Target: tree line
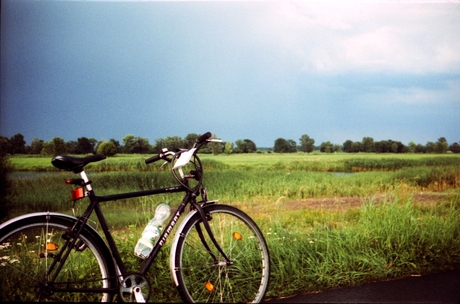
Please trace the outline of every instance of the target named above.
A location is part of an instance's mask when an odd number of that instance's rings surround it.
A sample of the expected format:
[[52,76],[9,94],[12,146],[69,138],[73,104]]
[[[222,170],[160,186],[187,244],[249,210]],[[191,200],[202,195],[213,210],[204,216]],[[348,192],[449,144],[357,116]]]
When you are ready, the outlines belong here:
[[[22,134],[18,133],[9,138],[0,135],[0,152],[12,155],[19,154],[34,154],[52,156],[63,154],[102,154],[112,156],[121,153],[130,154],[134,153],[145,154],[158,154],[164,148],[171,150],[179,148],[191,148],[201,134],[191,133],[184,138],[177,136],[172,136],[156,139],[152,145],[147,138],[130,134],[124,136],[121,143],[117,140],[99,141],[94,138],[81,137],[76,140],[65,141],[59,137],[54,137],[49,143],[35,137],[28,146]],[[291,139],[279,138],[275,140],[273,148],[257,148],[256,144],[251,139],[240,139],[233,142],[212,143],[200,152],[216,154],[224,153],[228,154],[235,153],[259,153],[264,150],[277,153],[290,153],[301,152],[310,153],[314,151],[319,151],[325,153],[334,153],[338,152],[353,153],[363,152],[370,153],[448,153],[460,153],[460,142],[455,142],[449,145],[445,138],[441,137],[435,142],[428,141],[425,145],[410,142],[407,146],[399,141],[389,140],[376,141],[371,137],[365,137],[360,141],[347,140],[341,145],[326,141],[315,147],[315,140],[306,134],[299,137],[299,143]]]

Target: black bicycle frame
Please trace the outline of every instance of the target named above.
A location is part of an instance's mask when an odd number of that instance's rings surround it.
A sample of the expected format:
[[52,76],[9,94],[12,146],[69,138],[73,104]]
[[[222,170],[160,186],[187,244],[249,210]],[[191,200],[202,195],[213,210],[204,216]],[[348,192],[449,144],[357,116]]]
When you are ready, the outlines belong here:
[[[184,212],[188,204],[197,210],[207,233],[210,237],[212,242],[225,259],[228,264],[232,264],[230,260],[218,244],[209,226],[207,217],[202,207],[196,201],[197,194],[188,190],[185,186],[180,185],[162,188],[101,196],[97,196],[91,188],[85,194],[90,198],[90,203],[71,230],[66,233],[67,243],[58,254],[59,258],[54,261],[48,271],[50,276],[59,259],[59,264],[54,272],[54,277],[49,281],[52,283],[61,269],[67,257],[71,250],[79,246],[77,237],[87,223],[90,215],[94,211],[105,236],[113,258],[114,258],[120,274],[123,278],[127,273],[126,268],[115,242],[110,232],[109,226],[104,216],[100,206],[101,202],[115,201],[118,200],[160,194],[186,192],[182,201],[173,215],[154,246],[148,258],[145,259],[141,266],[139,273],[143,275],[146,273],[165,243],[170,234]],[[90,292],[116,292],[117,290],[104,288],[86,289],[85,290],[66,287],[67,288],[57,288],[52,291],[68,292],[70,291],[77,292],[81,291]],[[197,231],[205,247],[216,262],[217,259],[210,249],[205,239],[201,228],[197,224]]]
[[[190,200],[191,194],[186,191],[186,188],[182,186],[174,186],[170,187],[124,193],[102,196],[90,195],[92,208],[96,214],[97,217],[108,243],[110,249],[118,267],[122,275],[126,275],[126,269],[110,231],[109,227],[100,207],[99,203],[124,199],[153,195],[180,192],[187,192],[174,216],[172,216],[166,229],[164,229],[160,237],[160,241],[162,239],[164,234],[168,231],[170,232],[177,222],[178,219],[184,211],[187,204]],[[165,242],[157,242],[148,258],[143,262],[140,273],[144,275],[154,260],[164,243]],[[94,194],[94,190],[90,192]],[[88,210],[86,211],[90,212],[93,210]]]

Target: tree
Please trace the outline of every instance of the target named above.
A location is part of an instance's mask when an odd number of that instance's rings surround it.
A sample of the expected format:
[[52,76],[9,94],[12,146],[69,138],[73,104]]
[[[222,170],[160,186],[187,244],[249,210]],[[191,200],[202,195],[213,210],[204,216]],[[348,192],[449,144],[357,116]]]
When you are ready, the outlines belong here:
[[275,140],[274,147],[274,152],[277,153],[288,153],[289,151],[289,145],[286,139],[282,138],[279,138]]
[[134,135],[132,134],[128,134],[121,140],[123,141],[124,153],[133,153],[134,148],[135,144],[136,144]]
[[235,146],[234,152],[239,153],[253,153],[257,151],[257,148],[255,144],[252,140],[246,139],[242,140],[240,139],[235,142],[236,148]]
[[315,141],[314,139],[309,137],[308,135],[304,134],[304,136],[303,134],[299,140],[300,142],[300,151],[309,153],[313,151],[314,149],[314,145]]
[[234,147],[232,143],[228,142],[225,143],[224,153],[227,154],[231,154],[233,151],[233,147]]
[[176,149],[184,148],[184,142],[181,137],[177,136],[175,136],[169,137],[169,136],[164,139],[164,147],[168,148],[168,150],[173,151]]
[[97,149],[97,154],[102,154],[106,156],[112,156],[116,155],[117,151],[117,149],[114,143],[110,141],[108,142],[104,142],[100,143]]
[[97,147],[98,141],[98,140],[94,138],[89,138],[89,140],[93,148],[91,153],[94,153],[95,149],[96,145]]
[[[212,154],[214,155],[218,155],[218,154],[222,153],[222,143],[220,142],[212,142],[207,145],[210,146]],[[214,133],[211,138],[214,139],[218,138],[217,137]]]
[[374,145],[374,152],[379,153],[386,153],[390,152],[390,144],[388,141],[384,140],[373,143],[375,144]]
[[421,144],[417,144],[415,148],[415,152],[418,153],[426,153],[427,151],[426,146],[425,146]]
[[6,154],[10,153],[11,149],[11,146],[10,141],[7,137],[1,136],[0,137],[0,153]]
[[135,138],[135,143],[132,149],[132,153],[140,153],[138,154],[148,153],[152,151],[152,147],[149,143],[149,142],[147,138],[139,137],[139,136]]
[[189,149],[193,147],[193,146],[196,142],[196,139],[202,134],[193,133],[191,133],[187,135],[184,140],[184,144],[183,148]]
[[297,152],[297,144],[294,140],[290,139],[288,140],[287,141],[288,147],[288,151],[289,153],[293,153]]
[[26,142],[24,141],[24,137],[21,133],[17,133],[10,139],[11,149],[11,153],[12,155],[19,154],[24,154],[25,152],[25,146]]
[[54,137],[51,142],[45,143],[44,142],[43,148],[41,153],[47,155],[55,156],[63,154],[67,154],[66,153],[65,143],[63,139],[59,137]]
[[239,139],[235,141],[235,146],[236,146],[234,150],[235,153],[243,153],[245,144],[243,140]]
[[410,141],[408,145],[409,151],[409,152],[414,153],[416,150],[417,144],[416,146],[415,142],[411,141],[411,143]]
[[341,150],[341,146],[339,145],[335,145],[333,144],[329,141],[325,142],[323,142],[320,146],[320,151],[322,152],[329,153],[338,152]]
[[445,137],[440,137],[436,143],[435,148],[435,152],[438,153],[446,153],[448,148],[448,144],[446,139]]
[[353,142],[350,140],[346,140],[343,144],[343,151],[347,153],[353,152],[352,151],[352,146]]
[[453,153],[460,153],[460,144],[456,142],[455,142],[449,146],[449,150]]
[[111,142],[115,145],[117,152],[117,153],[120,152],[121,146],[120,147],[120,143],[119,141],[112,138],[113,139],[108,140]]
[[374,150],[374,139],[371,137],[364,137],[362,140],[362,151],[365,152],[373,152]]
[[428,141],[426,145],[426,153],[433,153],[435,152],[436,144],[434,142]]
[[77,139],[76,153],[79,154],[85,154],[94,153],[94,146],[95,146],[91,140],[85,137],[81,137]]
[[387,140],[381,140],[383,141],[375,142],[374,145],[374,152],[381,153],[399,153],[408,152],[409,150],[406,146],[399,141]]
[[333,146],[331,142],[329,141],[321,143],[320,147],[320,151],[323,152],[330,153],[332,152],[332,148]]
[[360,142],[353,142],[351,148],[351,152],[358,153],[356,152],[361,152],[362,150],[362,143]]
[[40,154],[43,147],[44,141],[37,138],[33,138],[30,148],[30,153],[33,154]]
[[244,139],[244,144],[245,142],[244,149],[244,153],[255,153],[257,150],[256,144],[251,140],[247,139]]
[[65,145],[67,153],[72,154],[77,154],[77,143],[76,141],[70,140],[65,143]]
[[320,146],[320,151],[322,152],[329,153],[336,152],[340,150],[340,146],[339,145],[335,145],[333,144],[329,141],[325,142],[323,142]]

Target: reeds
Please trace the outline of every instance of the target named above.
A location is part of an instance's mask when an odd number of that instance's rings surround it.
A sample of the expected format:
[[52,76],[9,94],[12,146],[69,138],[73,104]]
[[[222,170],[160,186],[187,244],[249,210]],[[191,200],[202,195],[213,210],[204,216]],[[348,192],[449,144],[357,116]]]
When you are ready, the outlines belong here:
[[[299,154],[287,155],[265,154],[218,156],[204,155],[205,183],[210,199],[219,199],[220,203],[235,205],[250,214],[264,232],[271,253],[272,277],[268,297],[281,297],[303,292],[312,292],[342,286],[460,267],[460,162],[457,156],[440,157],[412,155],[393,157],[377,155],[332,155],[328,156]],[[142,157],[126,157],[103,160],[86,171],[97,194],[102,195],[170,186],[176,183],[166,168],[160,169],[159,165],[145,166]],[[38,211],[51,211],[71,213],[70,187],[64,183],[65,179],[76,177],[72,172],[53,172],[32,177],[12,178],[13,204],[9,206],[11,216]],[[135,271],[141,263],[132,253],[138,237],[159,201],[169,200],[173,207],[181,198],[181,193],[103,203],[102,207],[128,266]],[[170,240],[151,269],[149,276],[156,291],[155,302],[178,302],[178,297],[170,282],[168,259]],[[305,207],[294,209],[287,208],[287,201],[300,201],[310,198],[345,197],[361,197],[362,206],[355,208],[339,207],[334,209]],[[422,205],[413,200],[413,194],[422,191],[442,191],[449,194],[441,203]],[[77,214],[84,205],[83,199],[75,204]],[[372,197],[382,193],[386,198],[382,202]],[[351,172],[355,173],[339,174],[333,172]]]
[[360,214],[357,221],[344,220],[341,214],[328,213],[307,227],[298,228],[294,225],[287,227],[277,224],[272,224],[266,237],[273,257],[272,262],[274,269],[272,284],[269,296],[280,297],[302,292],[310,292],[348,285],[353,285],[376,280],[383,280],[415,274],[424,274],[433,271],[440,271],[460,267],[460,202],[458,196],[454,196],[444,205],[436,208],[422,209],[414,206],[410,198],[402,199],[394,197],[378,205],[372,200],[366,201],[360,209]]

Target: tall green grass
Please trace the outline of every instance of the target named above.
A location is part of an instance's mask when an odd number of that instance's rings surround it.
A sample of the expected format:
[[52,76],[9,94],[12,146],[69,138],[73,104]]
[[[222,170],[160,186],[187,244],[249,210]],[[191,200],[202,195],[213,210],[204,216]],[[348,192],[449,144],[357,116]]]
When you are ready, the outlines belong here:
[[267,238],[272,256],[272,264],[274,268],[272,284],[269,296],[277,297],[290,295],[301,292],[310,292],[343,286],[353,285],[376,280],[381,280],[456,268],[460,267],[460,202],[457,195],[444,204],[435,208],[419,208],[413,205],[410,198],[402,199],[395,197],[379,204],[372,200],[366,201],[360,209],[354,220],[350,220],[342,213],[325,213],[306,226],[284,226],[284,221],[274,221],[270,223]]
[[[361,207],[344,211],[314,210],[307,209],[295,211],[284,210],[282,202],[277,203],[276,211],[269,214],[253,214],[254,218],[264,233],[270,250],[272,271],[270,288],[266,297],[283,297],[295,294],[322,291],[343,286],[349,286],[377,280],[384,280],[406,276],[413,274],[417,275],[452,269],[460,267],[460,193],[454,194],[443,203],[432,206],[418,206],[409,195],[398,197],[396,191],[391,193],[388,199],[378,204],[374,199],[364,200]],[[176,302],[180,300],[170,281],[168,256],[170,245],[170,239],[149,273],[155,293],[154,302]],[[114,230],[115,238],[121,249],[121,253],[128,263],[128,267],[137,269],[142,262],[131,254],[143,227],[130,226],[123,229]]]
[[[384,155],[318,155],[296,154],[289,155],[255,154],[251,155],[203,155],[205,184],[210,199],[219,199],[221,203],[234,205],[247,212],[259,225],[266,236],[272,259],[272,278],[268,297],[279,297],[378,280],[460,267],[460,158],[451,155],[441,157],[410,155],[391,157]],[[111,158],[88,166],[87,173],[97,194],[102,195],[170,186],[176,184],[167,167],[160,169],[158,164],[146,167],[142,156],[125,156],[118,158]],[[72,214],[74,209],[77,214],[85,208],[85,199],[73,205],[70,199],[71,186],[64,184],[65,179],[77,177],[72,172],[52,172],[12,179],[13,194],[9,217],[29,212],[50,210]],[[138,237],[159,202],[167,200],[175,207],[183,195],[179,193],[108,202],[101,204],[121,252],[130,269],[137,270],[141,262],[132,253]],[[150,274],[156,302],[175,302],[180,301],[170,281],[169,268],[169,241],[152,268]],[[290,209],[285,202],[311,198],[342,197],[347,196],[361,197],[362,207],[350,209],[304,208]],[[420,205],[412,199],[412,194],[421,191],[442,191],[450,194],[442,202],[430,205]],[[380,203],[371,198],[378,194],[385,194],[387,199]],[[15,167],[24,159],[11,159]],[[334,172],[355,172],[347,174],[338,174]],[[93,217],[91,223],[98,229]]]
[[[460,184],[460,170],[454,167],[436,168],[422,167],[405,169],[395,172],[360,172],[346,175],[324,172],[285,171],[279,170],[264,171],[250,170],[214,170],[206,171],[204,184],[207,188],[210,199],[219,199],[223,202],[239,205],[270,204],[281,198],[285,200],[302,200],[310,198],[341,197],[364,197],[391,191],[403,183],[413,191],[441,191],[458,188]],[[40,174],[36,177],[29,176],[12,179],[13,203],[9,207],[10,213],[15,214],[40,210],[68,210],[71,204],[70,193],[73,187],[65,184],[66,179],[76,177],[73,173],[60,172],[51,174]],[[97,195],[104,195],[172,186],[177,184],[169,171],[122,171],[112,172],[88,173]],[[136,210],[140,199],[129,199],[116,202],[103,203],[111,209],[118,208],[124,209],[129,208]],[[155,196],[150,199],[155,203],[161,200],[180,201],[181,194]]]
[[[290,170],[330,172],[382,171],[391,171],[422,166],[435,167],[460,165],[460,155],[452,154],[439,155],[425,154],[370,154],[362,153],[354,154],[346,153],[332,154],[328,153],[320,154],[293,153],[285,154],[269,153],[271,154],[249,154],[213,155],[205,154],[201,156],[206,169],[217,170],[235,169],[252,170]],[[167,170],[167,166],[160,169],[161,160],[155,164],[146,165],[144,161],[152,155],[130,154],[120,154],[115,157],[110,157],[102,161],[87,165],[88,171],[96,172],[145,170],[150,171]],[[58,171],[51,165],[51,157],[27,156],[19,156],[10,157],[13,166],[16,171]]]

